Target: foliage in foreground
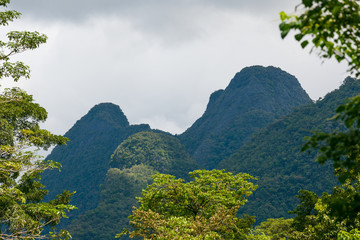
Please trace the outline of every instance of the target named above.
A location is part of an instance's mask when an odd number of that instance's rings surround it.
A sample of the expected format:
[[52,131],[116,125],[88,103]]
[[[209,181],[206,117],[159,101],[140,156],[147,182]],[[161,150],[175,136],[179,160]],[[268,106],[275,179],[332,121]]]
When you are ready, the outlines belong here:
[[264,128],[257,133],[228,159],[224,159],[220,164],[220,168],[234,173],[241,172],[245,172],[258,178],[257,185],[260,187],[249,197],[249,201],[244,207],[240,209],[240,213],[246,213],[250,215],[256,216],[257,223],[264,221],[269,218],[289,218],[292,216],[287,212],[294,209],[298,203],[295,196],[301,188],[320,194],[325,191],[330,192],[337,183],[337,179],[333,174],[333,169],[330,163],[321,165],[314,161],[316,153],[309,154],[300,151],[305,142],[303,137],[312,135],[312,131],[331,131],[337,128],[342,129],[344,128],[341,123],[328,120],[336,114],[334,107],[343,103],[347,98],[352,97],[360,92],[360,82],[350,78],[347,78],[343,85],[338,89],[326,95],[323,99],[305,106],[301,107],[290,114]]
[[[60,219],[66,217],[66,213],[76,207],[68,204],[72,193],[65,191],[55,199],[48,202],[41,202],[48,192],[40,182],[40,174],[47,169],[60,167],[58,163],[51,161],[45,161],[40,158],[33,149],[38,148],[46,149],[52,145],[63,144],[68,140],[64,137],[52,134],[48,131],[40,128],[39,124],[47,119],[47,111],[34,102],[32,96],[18,88],[6,89],[0,95],[0,239],[42,239],[46,238],[57,239],[70,238],[69,232],[61,230],[55,233],[55,228],[48,234],[43,233],[45,227],[49,226],[54,227],[59,223]],[[21,77],[30,78],[30,68],[21,62],[10,62],[10,56],[28,50],[36,49],[41,44],[46,42],[46,36],[35,32],[22,32],[14,31],[7,34],[8,42],[0,41],[0,79],[11,78],[17,82]],[[0,11],[0,25],[4,26],[15,19],[20,18],[20,13],[16,11]],[[11,0],[0,0],[0,7],[6,7]]]
[[355,73],[356,77],[360,77],[360,50],[358,46],[360,45],[360,33],[359,29],[360,23],[360,8],[358,0],[303,0],[296,9],[300,12],[298,15],[289,15],[283,12],[280,13],[281,20],[280,29],[282,38],[285,38],[289,32],[294,31],[296,40],[301,43],[303,49],[311,42],[313,46],[312,49],[317,51],[320,58],[327,59],[334,58],[339,62],[345,61],[348,65],[348,72]]
[[125,229],[118,237],[129,234],[130,238],[139,237],[146,239],[243,239],[249,231],[254,221],[253,217],[247,216],[240,218],[236,216],[238,209],[247,202],[246,196],[250,196],[257,186],[247,180],[255,179],[247,174],[242,173],[235,175],[219,170],[205,171],[207,170],[197,170],[190,173],[190,175],[193,180],[185,183],[183,179],[175,179],[174,175],[158,174],[154,175],[154,183],[146,188],[138,199],[140,207],[134,209],[130,218],[130,223],[132,230]]
[[[304,194],[312,195],[308,192],[302,192],[302,203],[295,212],[297,215],[294,221],[294,226],[298,231],[294,239],[352,239],[359,239],[358,229],[360,222],[360,149],[359,145],[360,139],[360,94],[337,108],[338,115],[334,116],[336,120],[341,120],[346,127],[346,131],[334,131],[330,133],[315,133],[308,141],[302,150],[313,149],[319,149],[317,160],[321,165],[328,161],[332,161],[335,174],[342,185],[334,187],[332,195],[325,193],[319,198],[306,198]],[[282,21],[280,25],[281,35],[284,39],[292,29],[296,32],[295,39],[300,42],[303,49],[307,46],[310,40],[322,59],[329,59],[333,57],[340,62],[344,61],[348,63],[348,71],[360,77],[360,51],[358,47],[360,43],[360,10],[359,1],[353,0],[330,0],[326,1],[320,0],[302,0],[302,12],[297,15],[290,16],[283,12],[279,14]],[[311,209],[305,214],[304,209]],[[301,217],[302,221],[298,221]]]
[[[0,223],[1,227],[0,234],[0,239],[21,239],[44,238],[42,232],[45,226],[54,226],[59,222],[61,218],[66,217],[66,213],[75,207],[68,204],[72,193],[65,191],[55,199],[47,203],[42,201],[44,197],[48,192],[40,182],[40,174],[47,169],[61,167],[56,162],[50,161],[43,161],[40,157],[36,155],[36,151],[29,150],[30,147],[46,148],[51,145],[56,144],[63,144],[67,139],[60,136],[54,135],[47,131],[39,128],[39,122],[46,120],[46,111],[33,101],[32,97],[19,89],[15,88],[10,90],[6,90],[0,97],[0,127],[1,131],[0,160]],[[60,231],[62,236],[69,235],[64,231]]]
[[360,99],[358,95],[343,105],[340,105],[337,110],[338,114],[334,118],[343,121],[346,128],[346,131],[336,131],[329,133],[317,133],[312,136],[304,147],[304,151],[310,148],[319,150],[317,160],[321,165],[328,161],[332,161],[335,175],[338,176],[341,185],[334,187],[332,194],[324,193],[319,197],[308,191],[301,191],[299,197],[301,204],[292,212],[296,214],[293,225],[296,231],[292,239],[334,239],[339,235],[358,229],[360,221],[360,186],[359,182],[360,178],[360,149],[358,145],[360,138]]

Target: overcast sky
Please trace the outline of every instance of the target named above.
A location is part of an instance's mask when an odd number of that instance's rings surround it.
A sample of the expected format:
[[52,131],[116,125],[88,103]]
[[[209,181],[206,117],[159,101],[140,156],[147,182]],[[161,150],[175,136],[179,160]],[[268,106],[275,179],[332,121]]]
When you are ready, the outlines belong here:
[[279,20],[278,13],[282,10],[292,12],[300,0],[106,0],[13,0],[9,8],[18,10],[23,14],[21,19],[2,29],[1,33],[11,30],[35,30],[44,33],[49,37],[48,43],[33,51],[21,54],[14,59],[21,59],[32,68],[32,76],[30,80],[23,80],[19,85],[35,96],[35,100],[48,110],[50,116],[44,127],[58,134],[63,134],[69,129],[96,104],[103,102],[111,102],[121,107],[131,124],[148,123],[151,127],[175,133],[183,133],[205,110],[210,94],[216,90],[225,88],[235,74],[245,67],[255,65],[276,66],[296,76],[311,98],[316,100],[339,86],[346,76],[346,67],[333,61],[323,63],[316,55],[310,55],[308,50],[303,50],[293,38],[282,40],[278,28]]

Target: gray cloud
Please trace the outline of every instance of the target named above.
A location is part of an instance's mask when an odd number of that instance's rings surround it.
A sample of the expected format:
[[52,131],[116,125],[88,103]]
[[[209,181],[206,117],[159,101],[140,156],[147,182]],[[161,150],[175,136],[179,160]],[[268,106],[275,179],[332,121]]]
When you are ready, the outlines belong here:
[[34,95],[35,99],[49,111],[49,120],[46,127],[57,133],[64,133],[83,115],[94,105],[103,102],[112,102],[119,105],[132,123],[150,123],[152,127],[176,133],[180,133],[192,124],[204,111],[210,95],[213,91],[226,87],[234,75],[244,67],[252,65],[275,65],[298,77],[302,85],[314,99],[337,87],[343,78],[344,68],[336,63],[322,64],[316,56],[310,56],[293,39],[281,40],[278,28],[277,13],[282,9],[291,11],[298,1],[294,0],[141,0],[61,0],[13,0],[12,7],[23,13],[23,19],[16,22],[10,27],[41,31],[49,36],[49,42],[39,49],[28,54],[19,55],[19,59],[24,61],[32,68],[32,79],[20,83],[25,89]]
[[166,43],[179,42],[194,39],[204,34],[204,25],[214,24],[218,21],[222,21],[223,16],[230,12],[240,14],[256,15],[260,18],[265,18],[269,21],[277,19],[279,10],[292,8],[296,4],[297,0],[258,0],[251,1],[245,0],[101,0],[103,1],[94,0],[15,0],[11,6],[23,13],[25,17],[30,17],[42,21],[62,21],[80,24],[94,18],[112,17],[126,21],[139,31],[152,35],[160,35]]
[[185,12],[191,9],[196,9],[200,10],[199,14],[201,14],[201,9],[210,8],[215,8],[219,10],[228,10],[246,12],[250,14],[256,14],[260,15],[266,13],[273,13],[273,9],[287,9],[293,6],[300,1],[294,0],[255,0],[251,1],[245,0],[103,0],[101,1],[95,0],[33,0],[16,0],[11,3],[11,6],[35,17],[51,20],[81,20],[95,16],[113,14],[136,18],[150,16],[154,17],[176,12]]

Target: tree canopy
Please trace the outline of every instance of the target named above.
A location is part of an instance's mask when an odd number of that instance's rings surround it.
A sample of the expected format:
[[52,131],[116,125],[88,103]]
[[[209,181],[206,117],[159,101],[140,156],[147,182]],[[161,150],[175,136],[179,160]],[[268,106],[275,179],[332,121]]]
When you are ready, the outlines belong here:
[[255,185],[248,181],[254,178],[247,174],[240,173],[236,175],[224,172],[224,170],[197,170],[189,173],[193,181],[186,182],[182,179],[175,179],[175,176],[164,174],[157,174],[153,176],[154,182],[150,185],[142,192],[142,196],[137,199],[140,206],[134,209],[130,218],[130,224],[133,229],[132,231],[124,230],[123,233],[117,235],[118,238],[128,233],[131,238],[138,237],[144,237],[144,239],[234,239],[243,238],[248,232],[254,222],[253,218],[249,216],[242,218],[236,216],[239,207],[245,204],[249,195],[256,189]]

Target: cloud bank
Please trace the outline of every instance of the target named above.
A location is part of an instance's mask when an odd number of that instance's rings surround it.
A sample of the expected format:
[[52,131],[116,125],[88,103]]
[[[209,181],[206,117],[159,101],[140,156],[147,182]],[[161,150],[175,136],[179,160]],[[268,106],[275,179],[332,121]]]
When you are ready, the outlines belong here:
[[254,65],[276,66],[296,76],[313,99],[317,99],[338,86],[345,76],[344,67],[332,62],[322,64],[318,58],[305,51],[292,39],[281,40],[278,28],[278,12],[282,10],[291,11],[299,1],[287,0],[256,1],[230,0],[106,0],[100,1],[86,0],[14,0],[10,7],[23,12],[23,18],[10,26],[15,29],[19,28],[39,31],[49,35],[49,42],[38,50],[18,56],[32,68],[32,78],[28,81],[19,83],[33,95],[35,99],[49,111],[49,120],[45,126],[56,133],[63,134],[94,105],[103,102],[112,102],[119,105],[132,123],[150,123],[151,127],[175,133],[180,133],[190,126],[205,110],[210,94],[216,90],[226,87],[234,75],[244,67]]

